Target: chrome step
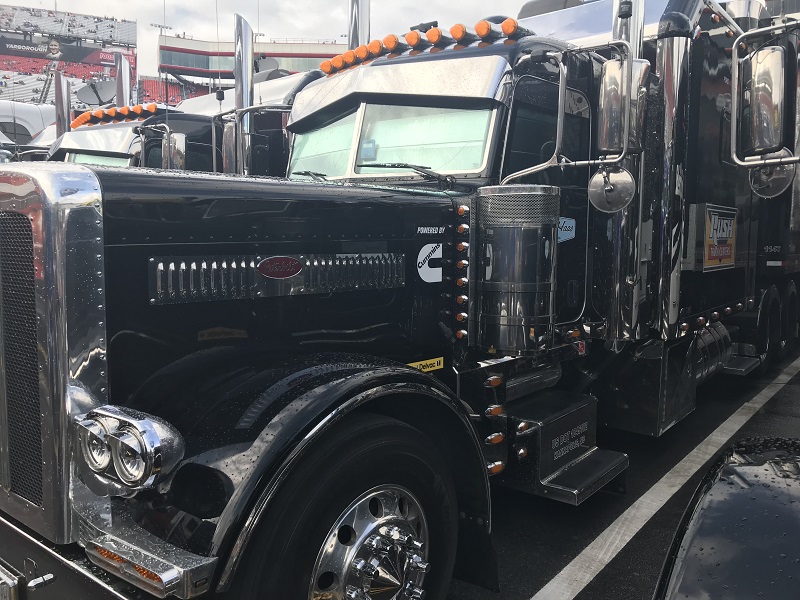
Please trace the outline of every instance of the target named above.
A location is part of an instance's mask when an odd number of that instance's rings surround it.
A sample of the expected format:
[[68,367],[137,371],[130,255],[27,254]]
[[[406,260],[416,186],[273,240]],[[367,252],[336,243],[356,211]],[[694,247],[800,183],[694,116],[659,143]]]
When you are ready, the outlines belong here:
[[746,376],[761,365],[761,361],[759,358],[746,356],[734,355],[722,369],[721,373],[740,376]]
[[542,482],[543,486],[541,495],[573,505],[578,505],[622,473],[629,466],[629,460],[627,454],[598,448],[594,448],[583,456]]

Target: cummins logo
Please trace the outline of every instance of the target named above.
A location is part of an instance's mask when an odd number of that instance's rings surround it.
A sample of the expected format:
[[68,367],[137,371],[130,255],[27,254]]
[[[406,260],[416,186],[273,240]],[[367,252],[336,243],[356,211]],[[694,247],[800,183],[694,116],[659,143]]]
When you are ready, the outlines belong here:
[[442,259],[442,243],[436,244],[428,244],[422,247],[418,256],[417,265],[419,274],[422,280],[429,283],[436,283],[442,281],[442,267],[431,267],[430,262],[434,259]]

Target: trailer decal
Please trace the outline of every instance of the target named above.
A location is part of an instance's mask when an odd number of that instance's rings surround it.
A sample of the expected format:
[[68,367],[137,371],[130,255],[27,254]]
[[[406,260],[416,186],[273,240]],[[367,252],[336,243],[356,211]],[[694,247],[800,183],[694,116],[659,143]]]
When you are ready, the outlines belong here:
[[707,204],[705,208],[705,222],[704,255],[703,270],[706,271],[733,268],[735,264],[736,223],[737,209]]

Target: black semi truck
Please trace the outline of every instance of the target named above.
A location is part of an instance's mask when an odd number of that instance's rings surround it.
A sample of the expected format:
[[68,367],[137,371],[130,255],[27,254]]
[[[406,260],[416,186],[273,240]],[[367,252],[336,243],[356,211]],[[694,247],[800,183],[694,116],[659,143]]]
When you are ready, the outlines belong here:
[[[528,2],[518,18],[495,18],[447,30],[431,25],[359,47],[327,63],[292,99],[285,130],[291,148],[285,179],[257,178],[250,106],[240,107],[220,146],[242,175],[49,162],[3,165],[0,177],[0,588],[5,598],[147,598],[151,596],[358,600],[444,598],[451,575],[496,589],[496,562],[491,541],[491,482],[576,505],[606,485],[621,485],[628,456],[595,446],[598,425],[657,437],[694,410],[699,384],[720,372],[743,377],[785,352],[797,339],[797,114],[797,25],[769,15],[758,2],[718,4],[709,0],[601,0],[542,15]],[[253,33],[240,26],[243,57]]]

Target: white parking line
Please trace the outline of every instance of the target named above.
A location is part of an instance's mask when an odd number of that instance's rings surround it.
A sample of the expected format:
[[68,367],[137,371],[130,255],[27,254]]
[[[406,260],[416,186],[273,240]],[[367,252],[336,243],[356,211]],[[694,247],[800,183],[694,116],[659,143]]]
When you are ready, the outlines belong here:
[[727,445],[731,439],[760,408],[780,391],[789,380],[800,371],[800,358],[798,358],[732,415],[636,501],[559,573],[534,595],[531,600],[569,600],[579,594],[673,495],[721,449]]

